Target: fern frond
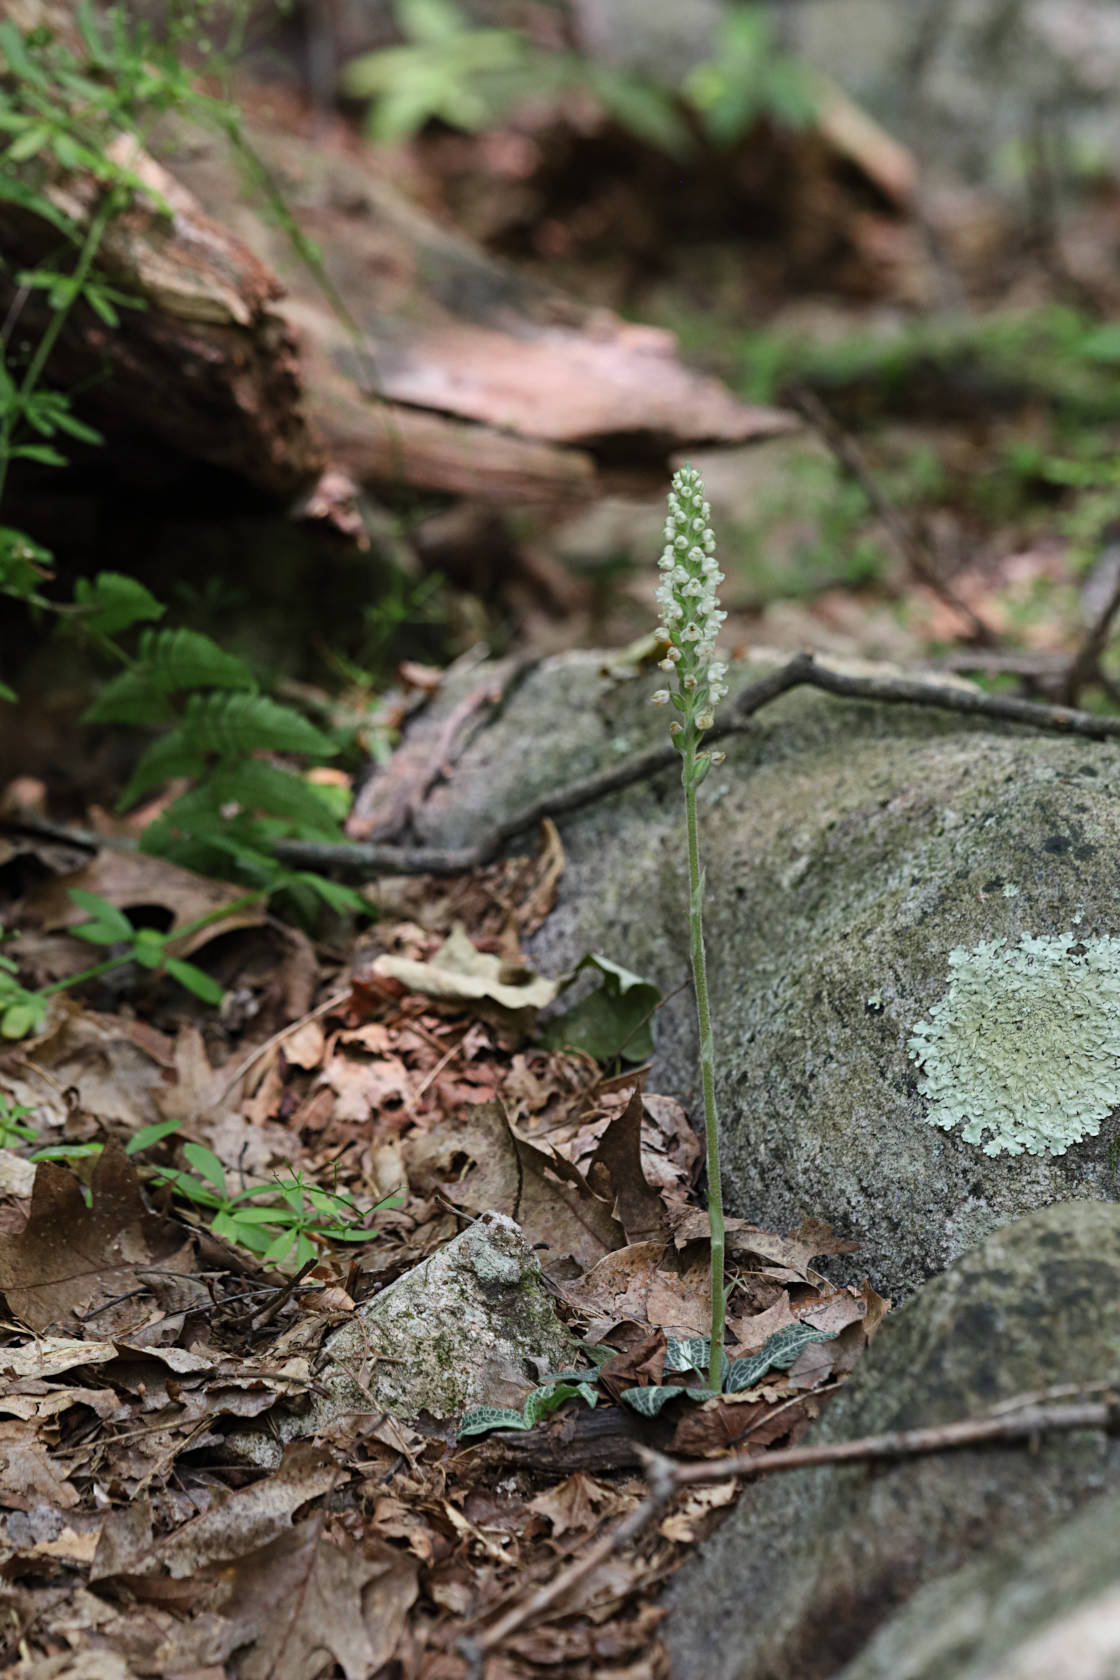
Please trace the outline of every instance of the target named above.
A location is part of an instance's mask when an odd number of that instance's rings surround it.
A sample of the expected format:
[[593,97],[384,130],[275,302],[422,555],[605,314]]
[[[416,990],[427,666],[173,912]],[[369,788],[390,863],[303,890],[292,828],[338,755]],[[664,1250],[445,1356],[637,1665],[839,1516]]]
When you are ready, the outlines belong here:
[[293,709],[256,694],[195,694],[189,697],[182,727],[186,739],[200,752],[214,752],[226,759],[245,759],[258,750],[307,755],[320,759],[334,756],[338,749],[328,737]]
[[256,685],[250,668],[240,659],[223,651],[209,636],[187,629],[147,629],[141,634],[137,664],[111,681],[84,715],[85,722],[159,723],[166,720],[167,710],[162,699],[176,692],[212,688],[232,690],[253,690]]
[[208,779],[207,787],[221,807],[235,802],[245,809],[282,819],[301,831],[301,837],[337,837],[339,831],[337,818],[327,798],[313,785],[294,772],[257,760],[248,760],[240,764],[221,770]]
[[118,809],[124,810],[132,805],[146,792],[177,776],[196,776],[205,768],[205,754],[190,740],[183,729],[175,729],[151,743],[141,757],[118,803]]
[[82,613],[80,622],[86,630],[110,637],[138,622],[161,618],[166,610],[144,586],[134,578],[111,572],[102,572],[94,579],[78,578],[75,587],[75,602],[87,610]]

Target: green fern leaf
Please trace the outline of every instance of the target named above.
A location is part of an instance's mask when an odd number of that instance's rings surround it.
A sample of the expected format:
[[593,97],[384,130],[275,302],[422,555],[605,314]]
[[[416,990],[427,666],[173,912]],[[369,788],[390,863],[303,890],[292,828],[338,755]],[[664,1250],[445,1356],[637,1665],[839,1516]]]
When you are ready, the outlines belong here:
[[241,659],[225,653],[213,640],[200,633],[181,628],[143,631],[136,668],[123,672],[108,684],[97,701],[83,714],[85,722],[157,723],[167,721],[169,714],[163,698],[176,692],[210,688],[250,690],[256,687],[251,671]]
[[82,613],[80,623],[88,631],[111,636],[138,622],[161,618],[166,610],[143,585],[131,577],[111,572],[102,572],[93,581],[80,577],[75,584],[75,602],[87,610]]
[[207,780],[212,799],[220,806],[235,803],[248,810],[283,819],[309,836],[338,837],[338,822],[331,805],[314,786],[296,773],[258,760],[249,760],[217,772]]
[[204,754],[182,729],[175,729],[153,741],[142,755],[118,803],[118,809],[124,810],[135,804],[144,793],[177,776],[197,776],[205,767]]
[[296,711],[259,695],[242,693],[218,694],[192,694],[188,700],[183,725],[184,735],[198,751],[217,753],[227,759],[243,759],[258,751],[289,752],[321,758],[334,756],[338,749],[330,739]]

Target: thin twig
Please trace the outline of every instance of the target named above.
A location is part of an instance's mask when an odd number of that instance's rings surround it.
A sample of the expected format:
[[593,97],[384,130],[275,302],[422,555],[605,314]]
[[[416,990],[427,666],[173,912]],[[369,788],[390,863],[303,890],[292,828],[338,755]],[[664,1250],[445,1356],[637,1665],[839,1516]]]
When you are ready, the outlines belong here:
[[799,387],[790,397],[791,406],[800,412],[818,433],[845,474],[860,486],[905,567],[966,621],[970,638],[984,646],[993,646],[997,640],[996,634],[986,622],[941,575],[913,528],[886,495],[854,438],[843,429],[814,392],[805,387]]
[[1120,1397],[1113,1386],[1106,1400],[1048,1407],[1029,1404],[1030,1397],[1020,1396],[1018,1409],[1005,1415],[987,1415],[919,1429],[899,1431],[817,1446],[795,1447],[773,1452],[742,1453],[720,1459],[683,1464],[639,1448],[650,1492],[625,1518],[610,1527],[586,1553],[522,1601],[514,1604],[499,1621],[464,1643],[469,1654],[485,1655],[572,1591],[604,1561],[642,1533],[681,1489],[817,1466],[905,1458],[973,1446],[992,1441],[1015,1442],[1044,1434],[1091,1428],[1115,1431],[1120,1423]]
[[[913,705],[1097,740],[1120,738],[1120,716],[1103,715],[920,677],[852,673],[819,661],[813,653],[799,653],[744,689],[705,738],[711,742],[750,729],[752,716],[783,694],[800,686],[812,686],[848,699]],[[676,765],[679,757],[673,746],[658,746],[540,798],[497,825],[476,845],[459,849],[277,841],[274,848],[282,860],[303,867],[331,868],[350,874],[406,874],[457,875],[491,862],[512,839],[537,826],[542,820],[570,814]]]
[[350,987],[333,994],[313,1010],[278,1031],[251,1051],[238,1065],[217,1096],[209,1106],[213,1107],[225,1100],[240,1081],[263,1056],[297,1033],[300,1029],[330,1012],[348,999],[350,995]]
[[[926,677],[856,674],[822,662],[814,654],[803,651],[744,688],[706,737],[710,742],[750,730],[753,716],[786,692],[808,685],[847,699],[912,705],[1098,741],[1120,738],[1120,716],[1096,714],[1066,706],[983,691]],[[637,754],[620,764],[581,779],[535,801],[495,826],[478,844],[460,849],[278,840],[272,844],[278,859],[300,867],[329,869],[362,879],[374,874],[456,876],[491,862],[511,840],[536,827],[543,819],[569,815],[676,765],[680,758],[673,746],[659,746]],[[91,846],[122,843],[23,814],[0,827]],[[253,1061],[266,1051],[272,1040],[252,1052]],[[324,1013],[337,999],[319,1007]]]

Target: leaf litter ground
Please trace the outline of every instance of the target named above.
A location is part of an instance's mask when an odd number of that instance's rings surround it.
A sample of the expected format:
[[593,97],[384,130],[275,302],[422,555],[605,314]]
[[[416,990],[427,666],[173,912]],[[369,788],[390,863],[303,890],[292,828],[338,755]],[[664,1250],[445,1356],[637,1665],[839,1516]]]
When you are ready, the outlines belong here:
[[[589,1057],[536,1047],[525,1035],[543,994],[520,958],[520,940],[547,915],[562,860],[553,834],[537,860],[513,860],[459,881],[392,883],[392,908],[350,952],[318,947],[252,915],[191,945],[227,990],[220,1018],[146,974],[80,1003],[59,997],[41,1034],[0,1054],[6,1112],[27,1111],[0,1151],[0,1283],[8,1309],[0,1350],[0,1485],[4,1661],[34,1680],[189,1675],[192,1680],[465,1679],[557,1674],[651,1680],[665,1674],[659,1596],[668,1575],[732,1507],[740,1484],[729,1481],[685,1491],[661,1522],[479,1661],[462,1642],[538,1589],[643,1498],[639,1447],[699,1458],[794,1443],[857,1360],[885,1307],[872,1291],[832,1287],[813,1262],[848,1247],[817,1221],[786,1237],[733,1221],[729,1352],[752,1385],[699,1403],[655,1395],[698,1380],[679,1351],[705,1332],[708,1288],[707,1219],[695,1190],[701,1148],[679,1103],[643,1091],[641,1069],[609,1077]],[[457,1441],[453,1422],[404,1423],[376,1409],[354,1411],[288,1448],[269,1471],[239,1457],[236,1440],[311,1402],[325,1334],[488,1209],[515,1217],[540,1256],[551,1293],[576,1337],[599,1348],[594,1410],[577,1394],[533,1427]],[[84,886],[129,911],[143,903],[185,923],[214,906],[215,887],[171,866],[104,852],[93,860],[23,837],[1,842],[26,885],[10,919],[32,938],[38,984],[69,971],[65,887]],[[266,1192],[279,1174],[350,1197],[363,1240],[308,1236],[311,1258],[271,1265],[215,1230],[214,1209],[175,1193],[185,1164],[212,1159],[229,1199]],[[461,987],[446,972],[454,940],[474,952]],[[770,1358],[785,1336],[793,1362]],[[130,1156],[138,1132],[156,1141]]]

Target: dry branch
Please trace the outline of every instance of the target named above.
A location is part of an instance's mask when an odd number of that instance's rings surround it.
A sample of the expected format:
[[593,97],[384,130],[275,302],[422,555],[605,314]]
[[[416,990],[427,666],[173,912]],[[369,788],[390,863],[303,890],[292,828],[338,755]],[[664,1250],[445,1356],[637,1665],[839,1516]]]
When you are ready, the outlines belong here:
[[[820,662],[812,653],[801,653],[742,690],[729,707],[726,717],[709,732],[711,742],[749,730],[754,714],[786,692],[800,686],[811,686],[843,698],[917,706],[1095,740],[1120,739],[1120,716],[1104,716],[1058,705],[975,690],[962,683],[950,684],[924,677],[856,672]],[[410,874],[455,875],[491,862],[509,841],[536,827],[543,819],[568,815],[675,765],[679,757],[672,745],[652,748],[610,769],[592,774],[536,801],[499,824],[477,845],[456,850],[383,844],[276,842],[276,853],[287,863],[304,868],[329,868],[352,874]]]
[[650,1451],[642,1454],[650,1490],[642,1502],[574,1562],[533,1593],[513,1604],[497,1622],[461,1644],[468,1658],[482,1657],[559,1601],[606,1560],[639,1536],[682,1489],[824,1465],[892,1460],[976,1446],[990,1442],[1031,1442],[1042,1434],[1094,1428],[1114,1432],[1120,1427],[1120,1396],[1110,1388],[1098,1399],[1051,1406],[1034,1405],[1032,1395],[1006,1401],[996,1414],[917,1429],[880,1434],[847,1441],[768,1452],[745,1453],[710,1461],[682,1465]]

